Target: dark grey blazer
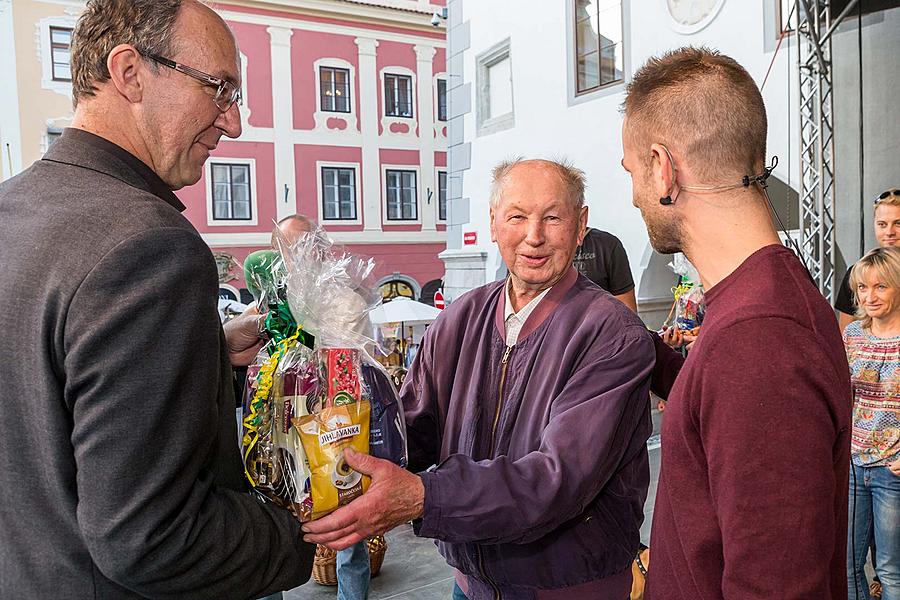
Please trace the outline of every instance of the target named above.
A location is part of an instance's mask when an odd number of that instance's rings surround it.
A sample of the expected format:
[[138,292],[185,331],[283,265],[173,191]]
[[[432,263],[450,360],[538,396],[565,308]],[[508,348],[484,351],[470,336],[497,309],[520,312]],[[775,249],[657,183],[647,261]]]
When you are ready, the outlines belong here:
[[315,548],[302,542],[299,526],[287,512],[256,501],[247,493],[237,446],[231,371],[217,314],[217,273],[211,253],[191,224],[170,204],[149,192],[148,183],[115,154],[85,142],[87,133],[66,131],[45,156],[20,175],[0,184],[0,485],[0,597],[28,599],[257,598],[307,581]]

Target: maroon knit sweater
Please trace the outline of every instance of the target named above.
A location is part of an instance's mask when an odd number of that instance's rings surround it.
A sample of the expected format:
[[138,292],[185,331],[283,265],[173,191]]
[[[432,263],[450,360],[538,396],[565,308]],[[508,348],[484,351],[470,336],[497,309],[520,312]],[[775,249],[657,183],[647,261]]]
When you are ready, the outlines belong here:
[[768,246],[751,255],[738,269],[707,292],[707,316],[699,339],[686,361],[659,342],[653,390],[669,400],[662,431],[661,469],[652,527],[650,568],[647,592],[648,600],[775,599],[845,600],[848,468],[851,397],[848,367],[836,318],[797,258],[782,246]]

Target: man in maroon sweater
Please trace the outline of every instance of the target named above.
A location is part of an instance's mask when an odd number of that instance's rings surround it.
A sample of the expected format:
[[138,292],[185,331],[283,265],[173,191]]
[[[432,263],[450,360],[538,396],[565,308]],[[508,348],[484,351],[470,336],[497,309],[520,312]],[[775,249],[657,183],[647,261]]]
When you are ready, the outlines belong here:
[[779,242],[764,194],[766,119],[762,98],[750,75],[731,58],[704,49],[684,48],[651,60],[635,74],[626,98],[622,164],[632,175],[634,205],[641,210],[653,247],[660,253],[684,252],[697,268],[706,291],[707,315],[699,338],[686,361],[658,340],[653,390],[669,400],[662,432],[661,472],[652,528],[651,561],[647,593],[649,600],[748,599],[847,599],[846,548],[850,402],[849,372],[833,311],[816,289],[801,262]]

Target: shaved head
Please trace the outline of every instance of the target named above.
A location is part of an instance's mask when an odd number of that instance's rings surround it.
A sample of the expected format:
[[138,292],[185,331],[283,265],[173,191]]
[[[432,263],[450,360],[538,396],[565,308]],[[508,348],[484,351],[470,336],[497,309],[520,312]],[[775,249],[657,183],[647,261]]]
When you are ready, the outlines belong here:
[[649,164],[651,143],[660,143],[685,159],[694,174],[707,184],[721,183],[762,172],[765,162],[767,122],[764,104],[758,88],[748,72],[732,58],[705,48],[686,47],[650,59],[634,76],[628,86],[624,109],[626,120],[625,132],[641,157]]

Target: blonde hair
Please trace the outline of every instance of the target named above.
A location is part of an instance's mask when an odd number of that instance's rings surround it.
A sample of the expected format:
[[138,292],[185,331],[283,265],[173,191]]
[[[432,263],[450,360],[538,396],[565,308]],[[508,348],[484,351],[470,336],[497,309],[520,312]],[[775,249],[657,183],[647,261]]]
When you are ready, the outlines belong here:
[[855,316],[860,319],[863,329],[870,329],[873,319],[867,315],[865,311],[860,305],[858,291],[859,285],[864,283],[869,272],[874,269],[875,273],[890,287],[900,290],[900,248],[888,247],[871,250],[852,267],[850,275],[850,285],[856,307]]
[[527,159],[523,157],[519,157],[499,163],[492,170],[492,183],[490,197],[490,207],[496,209],[499,204],[503,186],[508,176],[515,167],[528,163],[539,163],[547,166],[554,170],[558,176],[573,207],[578,210],[584,206],[585,199],[586,179],[585,174],[582,170],[575,167],[566,159],[551,160],[545,159]]
[[[900,206],[900,191],[896,188],[890,188],[881,194],[874,202],[874,210],[883,205]],[[880,197],[883,195],[885,196],[884,198]]]

